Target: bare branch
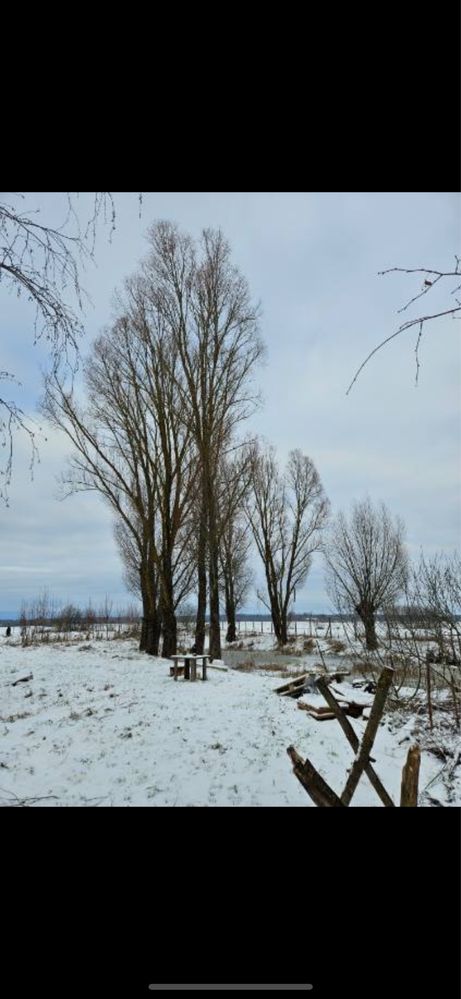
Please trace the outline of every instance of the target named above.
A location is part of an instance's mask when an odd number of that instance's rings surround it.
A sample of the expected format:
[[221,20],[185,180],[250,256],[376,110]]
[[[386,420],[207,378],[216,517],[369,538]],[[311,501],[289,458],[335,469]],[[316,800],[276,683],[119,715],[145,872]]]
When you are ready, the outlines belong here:
[[[377,352],[381,350],[384,346],[403,333],[416,326],[419,328],[416,350],[416,386],[418,383],[420,363],[419,362],[419,348],[424,324],[439,318],[450,315],[455,319],[461,311],[461,302],[456,307],[423,315],[402,323],[396,331],[384,339],[370,352],[357,370],[349,386],[346,391],[346,395],[348,395],[363,369]],[[450,278],[459,277],[461,273],[459,257],[455,255],[456,263],[455,271],[442,271],[426,268],[415,268],[411,269],[396,267],[379,272],[380,276],[396,272],[410,274],[420,273],[426,276],[422,288],[419,293],[414,296],[402,307],[397,311],[400,313],[408,309],[411,305],[430,291],[444,278]],[[459,283],[450,293],[455,294],[461,287]],[[426,275],[432,275],[431,281]]]

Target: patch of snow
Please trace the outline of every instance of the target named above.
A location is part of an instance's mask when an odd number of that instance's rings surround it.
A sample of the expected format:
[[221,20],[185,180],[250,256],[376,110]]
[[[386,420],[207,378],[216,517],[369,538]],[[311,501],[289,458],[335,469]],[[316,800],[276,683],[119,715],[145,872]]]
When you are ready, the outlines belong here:
[[[286,750],[292,744],[303,758],[307,757],[338,794],[343,789],[354,755],[337,722],[320,723],[298,708],[297,701],[273,693],[281,681],[277,676],[255,672],[209,670],[207,682],[174,681],[169,675],[170,661],[141,654],[134,639],[67,645],[38,645],[23,649],[19,644],[3,643],[0,647],[0,682],[2,689],[0,716],[0,800],[3,805],[26,799],[30,805],[55,806],[284,806],[315,807],[295,777]],[[372,755],[376,758],[375,768],[395,802],[399,801],[401,772],[408,750],[407,734],[413,739],[410,723],[389,714],[379,729]],[[449,794],[443,781],[436,784],[443,762],[423,749],[419,787],[433,783],[427,791],[444,804],[461,804],[460,766],[454,770]],[[362,777],[351,805],[382,807],[366,776]],[[367,697],[344,681],[340,693],[355,700]],[[367,722],[353,719],[352,724],[360,739]],[[33,672],[32,680],[12,686],[16,679]],[[306,698],[313,703],[325,703],[317,692]],[[423,794],[421,804],[432,805],[431,800]]]

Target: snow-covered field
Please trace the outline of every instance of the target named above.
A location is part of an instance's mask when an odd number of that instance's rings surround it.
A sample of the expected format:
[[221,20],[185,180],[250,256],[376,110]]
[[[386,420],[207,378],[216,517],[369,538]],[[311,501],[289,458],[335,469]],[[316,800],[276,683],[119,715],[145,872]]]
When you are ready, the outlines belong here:
[[[209,670],[209,681],[192,683],[169,678],[169,661],[141,655],[133,639],[30,646],[25,648],[2,637],[0,641],[0,679],[2,687],[0,714],[0,803],[46,806],[314,806],[294,775],[286,750],[291,743],[303,757],[307,757],[339,794],[354,756],[336,721],[320,723],[298,708],[296,700],[279,697],[273,690],[284,681],[275,673]],[[406,719],[389,712],[380,728],[373,750],[376,770],[395,802],[399,801],[401,770],[418,721],[414,715]],[[420,777],[420,805],[461,804],[461,765],[451,771],[435,756],[423,750]],[[382,807],[366,776],[362,778],[351,805]],[[370,696],[343,683],[341,689],[356,700],[372,701]],[[360,719],[351,721],[360,738],[366,722]],[[321,695],[309,694],[303,699],[324,705]],[[32,679],[12,685],[19,679],[31,674]]]

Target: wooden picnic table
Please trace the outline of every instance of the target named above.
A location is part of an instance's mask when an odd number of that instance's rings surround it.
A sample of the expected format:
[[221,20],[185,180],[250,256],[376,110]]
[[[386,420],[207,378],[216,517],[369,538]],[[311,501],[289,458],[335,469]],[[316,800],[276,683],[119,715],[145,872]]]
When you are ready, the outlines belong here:
[[202,660],[202,681],[207,680],[207,662],[210,658],[210,654],[202,654],[187,653],[175,655],[170,657],[174,664],[170,669],[170,676],[173,676],[176,681],[178,677],[180,668],[180,662],[184,660],[184,680],[196,681],[197,677],[196,674],[197,660]]

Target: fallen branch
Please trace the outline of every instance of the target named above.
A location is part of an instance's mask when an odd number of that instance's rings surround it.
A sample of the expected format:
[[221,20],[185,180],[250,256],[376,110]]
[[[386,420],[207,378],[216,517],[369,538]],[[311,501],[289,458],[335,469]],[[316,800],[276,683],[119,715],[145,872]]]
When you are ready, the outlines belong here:
[[34,678],[32,673],[24,677],[22,677],[18,679],[10,685],[14,687],[18,684],[22,682],[26,682]]
[[52,799],[57,799],[57,795],[37,796],[33,797],[19,798],[15,795],[16,800],[12,799],[0,799],[0,807],[26,807],[28,803],[44,800]]

